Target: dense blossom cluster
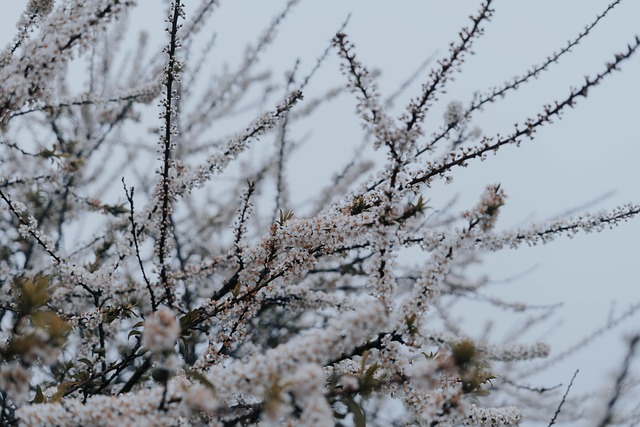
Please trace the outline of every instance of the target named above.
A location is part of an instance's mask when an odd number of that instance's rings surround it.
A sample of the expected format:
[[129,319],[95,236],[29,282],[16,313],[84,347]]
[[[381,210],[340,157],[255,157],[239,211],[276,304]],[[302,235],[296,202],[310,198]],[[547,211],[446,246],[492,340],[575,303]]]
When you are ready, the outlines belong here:
[[146,318],[144,324],[144,329],[142,341],[143,347],[153,352],[171,350],[176,343],[180,333],[180,327],[178,322],[174,313],[166,309],[162,309],[153,313]]
[[[615,1],[566,47],[515,80],[476,97],[469,107],[456,100],[446,106],[441,131],[427,138],[430,110],[462,65],[493,13],[492,0],[485,0],[396,120],[376,85],[376,76],[356,56],[357,50],[343,26],[310,72],[302,79],[297,62],[284,86],[273,85],[268,74],[256,70],[260,55],[275,39],[276,30],[298,1],[290,0],[246,54],[239,69],[208,74],[204,66],[214,43],[209,40],[201,58],[191,43],[202,34],[218,1],[203,0],[193,12],[179,0],[170,2],[165,49],[145,62],[146,36],[141,36],[134,60],[121,66],[114,61],[124,43],[122,22],[135,2],[126,0],[29,0],[19,22],[16,36],[0,54],[0,318],[0,425],[16,426],[339,425],[518,426],[530,415],[551,419],[562,391],[527,386],[524,366],[551,353],[546,342],[524,343],[518,333],[503,341],[468,336],[448,308],[452,300],[480,298],[478,290],[487,282],[467,277],[466,268],[484,252],[550,242],[559,236],[603,230],[640,214],[638,204],[511,230],[495,230],[506,196],[501,184],[490,184],[466,211],[430,205],[429,189],[435,182],[450,180],[456,169],[533,136],[538,128],[548,125],[636,52],[640,44],[637,38],[584,84],[519,124],[506,136],[481,135],[477,127],[469,129],[475,112],[485,104],[509,94],[555,64],[621,1]],[[364,157],[350,162],[310,204],[309,212],[291,210],[285,168],[296,145],[287,129],[311,116],[317,107],[351,91],[368,147],[387,154],[381,165]],[[308,83],[331,52],[339,58],[345,81],[322,97],[304,100]],[[247,127],[227,132],[217,124],[245,113],[258,88],[265,92]],[[89,61],[87,84],[78,94],[66,68],[79,55]],[[136,126],[155,99],[161,113],[148,138],[138,136]],[[522,314],[540,308],[484,296],[489,305]],[[621,396],[621,385],[606,413]],[[255,143],[275,137],[275,144]]]

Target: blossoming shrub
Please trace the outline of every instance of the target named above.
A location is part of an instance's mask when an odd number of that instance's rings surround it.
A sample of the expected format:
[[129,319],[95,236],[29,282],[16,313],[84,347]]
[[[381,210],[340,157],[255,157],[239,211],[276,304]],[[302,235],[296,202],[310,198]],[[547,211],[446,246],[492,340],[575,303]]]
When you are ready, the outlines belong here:
[[[432,135],[425,130],[425,120],[437,98],[460,67],[493,12],[491,0],[484,1],[399,117],[392,117],[376,86],[375,77],[360,60],[344,26],[335,36],[310,72],[304,75],[296,64],[282,85],[272,85],[268,75],[256,71],[257,60],[296,1],[290,1],[246,55],[241,68],[210,76],[203,67],[213,41],[201,53],[192,46],[218,5],[216,0],[193,2],[187,12],[181,0],[170,3],[165,50],[145,61],[147,39],[143,34],[133,55],[120,66],[114,59],[125,47],[123,20],[135,2],[128,0],[29,0],[18,24],[18,32],[0,53],[1,195],[0,260],[0,420],[2,425],[48,426],[177,425],[438,425],[514,426],[532,415],[547,420],[580,418],[583,400],[527,384],[529,361],[549,355],[547,344],[470,338],[446,311],[451,300],[474,296],[485,283],[465,278],[465,267],[483,252],[548,242],[559,236],[601,230],[639,214],[640,206],[631,203],[606,212],[500,232],[493,227],[508,196],[500,184],[490,183],[474,205],[461,212],[430,204],[429,191],[433,183],[450,180],[459,168],[527,139],[577,103],[636,52],[640,42],[637,38],[576,87],[503,136],[484,135],[471,125],[475,113],[486,104],[507,95],[556,63],[620,2],[614,2],[568,44],[521,76],[474,99],[470,106],[454,101],[447,108],[441,127]],[[387,156],[379,165],[358,156],[316,197],[309,213],[291,210],[284,170],[296,145],[287,130],[344,91],[353,94],[367,143]],[[303,99],[307,85],[329,54],[340,57],[345,82],[319,99]],[[229,134],[218,124],[240,113],[260,88],[266,108],[240,130]],[[616,412],[616,401],[626,394],[628,361],[601,423],[622,422],[632,413]],[[69,68],[80,57],[89,64],[82,90],[71,80]],[[148,138],[138,127],[159,104],[160,117]],[[531,307],[495,299],[489,303],[521,312]],[[254,146],[273,134],[273,145]],[[405,259],[407,249],[421,255]]]

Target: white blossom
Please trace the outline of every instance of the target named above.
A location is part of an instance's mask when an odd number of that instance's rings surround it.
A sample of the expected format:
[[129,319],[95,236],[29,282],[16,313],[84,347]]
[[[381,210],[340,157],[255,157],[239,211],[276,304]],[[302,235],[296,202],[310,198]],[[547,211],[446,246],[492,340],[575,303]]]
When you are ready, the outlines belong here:
[[464,120],[464,108],[462,102],[458,101],[451,101],[448,105],[446,111],[444,115],[445,124],[448,126],[454,126],[458,124]]
[[153,352],[161,352],[172,349],[176,343],[181,331],[180,325],[174,312],[168,309],[164,308],[147,316],[144,322],[144,328],[142,338],[142,343],[145,348]]
[[0,390],[3,390],[15,405],[21,405],[28,399],[29,389],[30,373],[22,366],[15,363],[10,363],[4,365],[0,371]]

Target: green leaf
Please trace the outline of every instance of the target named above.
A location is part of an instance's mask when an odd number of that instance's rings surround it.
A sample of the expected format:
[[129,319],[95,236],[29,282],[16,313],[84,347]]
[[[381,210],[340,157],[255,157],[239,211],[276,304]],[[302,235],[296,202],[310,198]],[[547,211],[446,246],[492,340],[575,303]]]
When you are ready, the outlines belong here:
[[371,380],[373,380],[375,372],[379,369],[379,364],[375,363],[368,368],[364,375],[363,380],[368,382]]
[[127,209],[124,204],[121,204],[117,205],[103,205],[103,210],[108,213],[114,216],[118,216],[129,212],[129,211],[128,207]]
[[46,399],[44,395],[40,386],[38,386],[40,385],[36,386],[36,391],[34,399],[32,403],[37,404],[41,404],[46,402]]
[[184,315],[179,319],[180,323],[183,334],[189,331],[192,327],[196,325],[201,315],[201,309],[195,309],[190,311]]
[[53,311],[46,310],[44,311],[37,311],[32,314],[31,320],[34,326],[47,332],[52,339],[59,345],[63,343],[66,333],[71,329],[68,323],[56,315]]
[[77,361],[84,363],[86,365],[92,370],[94,365],[93,366],[93,362],[86,358],[81,358]]
[[233,296],[236,297],[239,295],[242,289],[242,283],[240,282],[238,282],[231,291]]
[[361,195],[354,199],[351,206],[350,211],[351,216],[354,216],[359,214],[365,211],[371,207],[370,205],[366,203],[365,198]]
[[213,389],[214,389],[214,387],[212,383],[207,379],[205,375],[200,372],[197,371],[192,369],[186,372],[187,376],[191,378],[196,380],[208,388]]
[[131,330],[128,335],[128,339],[129,339],[133,336],[137,336],[142,335],[142,332],[134,329],[135,330]]
[[366,366],[366,362],[368,358],[369,354],[369,350],[365,350],[361,358],[360,375],[362,375],[365,371]]
[[360,392],[363,398],[368,398],[371,394],[371,393],[378,384],[378,380],[375,379],[375,373],[380,367],[376,362],[368,368],[364,374],[359,378]]
[[71,381],[67,382],[64,382],[59,385],[58,385],[56,393],[53,394],[49,400],[49,402],[60,402],[64,396],[68,389],[78,384],[78,382],[76,381]]
[[334,371],[331,375],[328,381],[327,388],[327,389],[331,391],[335,390],[338,385],[339,381],[340,380],[342,376]]
[[138,336],[142,334],[143,333],[135,328],[139,328],[143,327],[144,323],[144,321],[139,321],[141,322],[138,322],[134,325],[132,330],[130,331],[128,335],[128,339],[129,339],[133,336]]
[[153,379],[158,382],[162,383],[166,383],[171,376],[171,372],[167,369],[163,368],[156,368],[152,370],[151,374]]
[[404,317],[405,323],[407,325],[407,329],[410,335],[414,335],[418,330],[415,323],[416,323],[416,315],[415,313]]
[[354,419],[354,423],[356,427],[366,427],[366,419],[361,407],[354,401],[352,397],[344,397],[343,401],[353,415]]
[[20,293],[18,300],[18,308],[21,313],[30,313],[35,309],[44,305],[49,301],[49,287],[51,276],[35,276],[34,278],[24,279],[18,279],[16,284]]
[[292,211],[288,210],[284,211],[281,209],[279,209],[279,221],[276,222],[281,226],[284,225],[285,222],[293,218],[294,215]]

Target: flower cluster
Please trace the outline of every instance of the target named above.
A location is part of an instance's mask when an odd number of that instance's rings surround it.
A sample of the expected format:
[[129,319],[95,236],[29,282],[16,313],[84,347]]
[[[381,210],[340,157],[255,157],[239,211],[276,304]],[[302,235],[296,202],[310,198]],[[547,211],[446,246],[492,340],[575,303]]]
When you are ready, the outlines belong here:
[[162,309],[153,313],[146,318],[144,324],[144,329],[142,337],[142,343],[143,347],[153,352],[164,352],[172,349],[176,343],[181,330],[178,322],[174,313],[166,309]]

